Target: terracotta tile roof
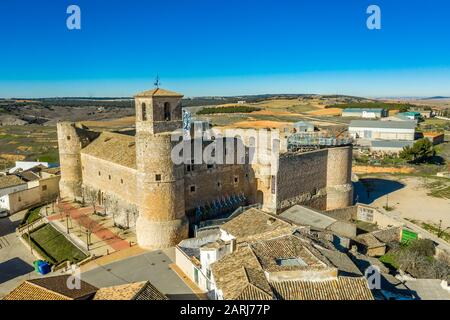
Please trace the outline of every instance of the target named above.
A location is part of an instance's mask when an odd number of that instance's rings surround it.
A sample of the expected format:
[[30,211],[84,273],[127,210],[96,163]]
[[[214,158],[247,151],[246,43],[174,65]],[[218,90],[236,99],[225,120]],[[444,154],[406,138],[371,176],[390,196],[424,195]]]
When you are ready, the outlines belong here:
[[102,132],[99,137],[82,150],[81,153],[118,164],[127,167],[135,169],[136,165],[135,137],[118,133],[108,132]]
[[339,277],[335,280],[321,281],[294,281],[272,282],[270,283],[276,295],[277,299],[284,300],[374,300],[373,296],[364,277]]
[[17,287],[11,292],[2,299],[5,300],[73,300],[65,296],[38,286],[26,281]]
[[94,294],[99,289],[81,280],[81,285],[80,289],[68,289],[67,282],[69,275],[58,276],[41,278],[25,281],[4,298],[6,300],[68,300],[87,299],[94,295]]
[[[227,255],[217,262],[211,265],[211,270],[217,287],[222,291],[224,299],[229,300],[233,300],[239,297],[249,299],[249,293],[257,293],[258,297],[262,295],[272,295],[271,289],[262,269],[256,257],[248,246],[238,250],[231,254]],[[246,288],[251,285],[251,289]]]
[[[318,250],[314,248],[307,242],[298,237],[291,235],[286,236],[255,243],[250,245],[253,251],[257,257],[263,269],[269,272],[303,270],[318,270],[329,269],[330,267],[334,267]],[[284,259],[299,259],[300,263],[283,265],[280,261]]]
[[294,229],[293,225],[272,215],[257,209],[251,208],[230,221],[222,225],[220,228],[236,238],[238,242],[250,241],[265,237],[288,233]]
[[183,95],[176,92],[171,91],[160,88],[157,88],[150,90],[139,93],[134,97],[152,97],[156,96],[173,97],[183,97]]
[[11,187],[27,183],[15,175],[6,175],[4,176],[0,176],[0,189]]
[[95,295],[93,300],[167,300],[167,297],[159,291],[148,281],[140,282],[109,287],[104,288],[100,288]]

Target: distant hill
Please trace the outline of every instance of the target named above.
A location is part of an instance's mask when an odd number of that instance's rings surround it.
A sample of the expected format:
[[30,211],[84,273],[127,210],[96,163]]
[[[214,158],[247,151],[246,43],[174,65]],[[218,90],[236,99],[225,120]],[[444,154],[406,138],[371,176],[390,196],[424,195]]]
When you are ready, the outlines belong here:
[[423,98],[419,100],[437,100],[446,99],[450,99],[450,97],[442,96],[435,96],[433,97]]

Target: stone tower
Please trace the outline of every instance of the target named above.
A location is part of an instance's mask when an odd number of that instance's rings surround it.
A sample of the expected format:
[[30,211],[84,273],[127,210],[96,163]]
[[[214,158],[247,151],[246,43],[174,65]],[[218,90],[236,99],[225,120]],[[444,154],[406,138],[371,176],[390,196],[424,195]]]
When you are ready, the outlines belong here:
[[185,214],[184,185],[184,164],[175,165],[171,158],[171,151],[176,142],[171,142],[171,132],[182,127],[181,94],[158,88],[135,95],[136,121],[136,152],[138,205],[139,215],[136,224],[137,241],[140,246],[146,248],[164,248],[169,247],[188,237],[188,223]]
[[60,189],[60,197],[70,200],[82,200],[82,178],[81,157],[80,153],[82,148],[86,147],[90,142],[98,136],[98,134],[90,131],[71,122],[59,122],[57,125],[58,147],[59,151],[61,172]]

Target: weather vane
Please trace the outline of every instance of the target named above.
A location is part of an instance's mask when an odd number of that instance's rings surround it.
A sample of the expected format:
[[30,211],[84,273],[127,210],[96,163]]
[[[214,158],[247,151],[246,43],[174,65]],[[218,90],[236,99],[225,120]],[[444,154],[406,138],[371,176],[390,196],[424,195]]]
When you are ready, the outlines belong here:
[[157,74],[154,84],[156,88],[159,88],[161,84],[159,76],[159,74]]

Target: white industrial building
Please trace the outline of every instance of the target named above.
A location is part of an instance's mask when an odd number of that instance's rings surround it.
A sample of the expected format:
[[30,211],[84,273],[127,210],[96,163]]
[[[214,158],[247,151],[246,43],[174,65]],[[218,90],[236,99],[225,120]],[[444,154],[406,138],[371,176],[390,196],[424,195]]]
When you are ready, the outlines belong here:
[[363,118],[374,119],[386,117],[388,116],[388,111],[384,109],[380,108],[345,108],[342,113],[342,117],[354,117]]
[[355,139],[378,140],[399,140],[414,141],[415,135],[416,121],[383,121],[361,120],[353,120],[349,125],[349,133],[351,137]]

